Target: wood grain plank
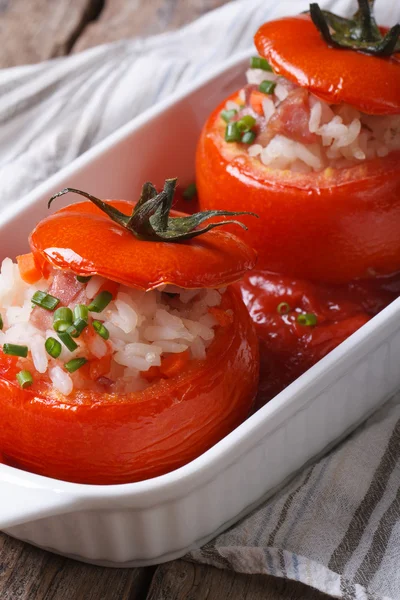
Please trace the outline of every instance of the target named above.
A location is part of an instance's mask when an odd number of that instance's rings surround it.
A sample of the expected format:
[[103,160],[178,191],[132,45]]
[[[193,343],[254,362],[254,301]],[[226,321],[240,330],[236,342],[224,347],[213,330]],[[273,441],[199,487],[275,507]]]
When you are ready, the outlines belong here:
[[104,0],[0,0],[0,37],[2,45],[0,56],[0,68],[39,62],[54,57],[67,54],[87,23],[97,16],[103,5]]
[[146,595],[154,570],[153,568],[129,569],[115,569],[92,566],[52,554],[16,540],[0,532],[0,600],[142,600]]
[[195,19],[203,14],[228,2],[229,0],[153,0],[148,1],[140,0],[108,0],[98,20],[88,25],[73,48],[73,53],[99,44],[135,36],[148,36],[177,28]]
[[328,596],[299,583],[262,575],[246,575],[203,565],[199,565],[181,560],[178,560],[158,567],[152,581],[147,600],[222,600],[228,598],[232,600],[328,600]]

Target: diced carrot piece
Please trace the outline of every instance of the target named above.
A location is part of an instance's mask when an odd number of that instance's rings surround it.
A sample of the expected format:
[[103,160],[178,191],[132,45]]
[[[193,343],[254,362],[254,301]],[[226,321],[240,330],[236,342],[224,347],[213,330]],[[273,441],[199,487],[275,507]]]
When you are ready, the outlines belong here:
[[173,377],[181,372],[189,361],[190,359],[190,353],[188,349],[183,352],[175,354],[171,354],[162,359],[162,363],[160,369],[161,374],[166,377],[169,378]]
[[263,101],[266,97],[265,94],[257,90],[253,90],[250,95],[250,104],[252,108],[257,114],[262,115],[264,114],[263,107]]
[[117,295],[120,285],[119,283],[109,280],[101,286],[98,292],[99,294],[103,291],[107,291],[111,293],[113,298],[114,299]]
[[38,267],[35,261],[32,253],[17,256],[17,261],[21,277],[23,281],[29,284],[33,284],[40,280],[43,276],[42,272]]
[[99,359],[95,359],[90,361],[89,365],[89,373],[90,379],[95,381],[100,377],[107,375],[109,373],[111,366],[111,353]]
[[151,366],[148,370],[141,373],[141,377],[150,382],[151,382],[161,377],[160,367],[156,366]]
[[208,309],[209,313],[217,320],[219,325],[223,327],[230,325],[233,321],[233,316],[222,309],[217,307],[212,307]]

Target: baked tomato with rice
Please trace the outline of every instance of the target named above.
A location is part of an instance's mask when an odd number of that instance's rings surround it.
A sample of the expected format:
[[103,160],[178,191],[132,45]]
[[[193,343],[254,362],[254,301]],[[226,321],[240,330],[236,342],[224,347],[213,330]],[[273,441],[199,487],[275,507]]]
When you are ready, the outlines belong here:
[[84,192],[70,190],[84,195],[89,200],[67,206],[40,222],[30,235],[31,254],[18,257],[18,265],[8,258],[3,260],[0,276],[0,452],[6,464],[54,478],[81,483],[108,484],[132,482],[164,474],[196,458],[241,423],[250,412],[257,390],[259,365],[258,344],[252,321],[233,283],[255,265],[256,255],[242,240],[220,229],[215,222],[205,222],[212,216],[232,216],[224,210],[188,216],[170,210],[177,180],[167,180],[160,194],[151,184],[145,184],[139,202],[103,201]]
[[390,274],[400,269],[400,60],[399,25],[388,31],[377,26],[371,12],[373,2],[359,2],[359,11],[350,20],[339,17],[312,4],[310,14],[284,18],[263,24],[254,37],[259,56],[252,57],[245,86],[218,106],[205,123],[197,149],[196,176],[200,207],[255,211],[260,217],[242,237],[258,249],[258,268],[291,276],[335,283]]

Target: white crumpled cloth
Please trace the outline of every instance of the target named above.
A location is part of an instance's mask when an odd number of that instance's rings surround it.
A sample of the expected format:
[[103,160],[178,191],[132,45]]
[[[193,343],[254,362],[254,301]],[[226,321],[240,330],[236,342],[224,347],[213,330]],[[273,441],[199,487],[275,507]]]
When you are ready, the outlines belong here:
[[[0,209],[30,191],[45,179],[154,103],[187,84],[236,52],[251,47],[253,34],[263,21],[307,9],[308,3],[302,0],[237,0],[226,5],[178,31],[144,39],[125,40],[91,49],[83,53],[31,66],[0,70]],[[202,548],[188,555],[188,559],[248,573],[265,573],[297,580],[342,599],[400,599],[400,397],[383,408],[339,446],[312,466],[307,468],[255,512]],[[393,0],[377,0],[378,22],[390,24],[400,21],[400,3]],[[343,14],[354,12],[355,4],[346,0],[320,1],[323,8]]]

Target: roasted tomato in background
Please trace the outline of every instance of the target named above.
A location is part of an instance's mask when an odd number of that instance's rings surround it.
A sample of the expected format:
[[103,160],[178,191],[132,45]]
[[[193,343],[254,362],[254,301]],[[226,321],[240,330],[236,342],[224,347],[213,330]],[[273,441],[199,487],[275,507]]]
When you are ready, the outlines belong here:
[[[251,230],[240,234],[259,251],[258,268],[307,279],[337,283],[400,271],[400,58],[398,44],[392,47],[391,54],[382,56],[378,51],[383,43],[376,32],[376,46],[371,42],[365,53],[349,48],[332,46],[336,41],[325,41],[308,14],[265,23],[256,34],[255,41],[260,57],[254,57],[248,85],[219,105],[205,123],[197,149],[196,176],[201,210],[215,208],[252,211],[260,216],[259,221],[252,223]],[[243,116],[253,118],[254,126],[247,129],[247,137],[231,135],[230,141],[226,141],[227,128],[244,127]],[[277,139],[286,141],[294,156],[292,162],[272,153]],[[338,137],[330,137],[333,125],[346,126],[347,145]],[[308,153],[305,164],[296,155],[299,145]],[[385,127],[385,144],[376,132]],[[321,11],[332,28],[333,16]],[[321,114],[317,117],[312,116],[318,109]],[[340,35],[335,35],[339,46]]]
[[260,380],[256,408],[262,406],[345,340],[398,297],[400,293],[400,274],[366,280],[360,280],[341,285],[312,282],[260,271],[251,271],[236,285],[241,291],[246,305],[255,324],[260,343],[260,355],[261,359]]
[[[176,355],[167,354],[160,364],[143,373],[150,385],[145,389],[128,393],[116,393],[107,372],[93,382],[64,394],[55,388],[47,372],[36,372],[30,350],[25,357],[10,355],[0,349],[0,452],[7,464],[43,475],[69,481],[92,484],[110,484],[132,482],[163,474],[183,465],[200,455],[241,423],[250,412],[257,390],[259,367],[258,343],[252,322],[238,291],[230,285],[223,293],[220,305],[209,310],[216,315],[215,335],[203,359],[188,358],[189,351]],[[43,275],[57,285],[47,289],[50,294],[58,287],[61,306],[71,306],[72,297],[85,298],[85,281],[77,282],[76,277],[99,275],[106,278],[101,289],[115,295],[121,283],[145,293],[164,283],[187,289],[221,287],[236,281],[255,264],[256,254],[240,240],[220,230],[205,231],[198,237],[200,222],[169,211],[171,205],[174,185],[166,183],[163,196],[152,191],[147,201],[155,203],[150,209],[144,200],[130,219],[133,204],[121,201],[98,203],[101,209],[88,202],[78,203],[61,210],[39,223],[29,239],[34,256],[19,261],[27,281],[42,280]],[[70,376],[75,383],[100,362],[85,349],[85,339],[77,352],[85,352],[86,363]],[[22,369],[28,370],[33,379],[28,387],[22,388],[16,377]],[[148,221],[161,205],[168,218],[158,230],[156,220]],[[88,323],[77,343],[86,336],[94,335],[92,319],[89,312]],[[35,326],[49,315],[43,307],[43,314],[35,312]],[[166,243],[161,236],[177,237],[180,243]],[[51,364],[65,369],[64,361],[55,357]],[[75,288],[68,294],[68,286]]]

